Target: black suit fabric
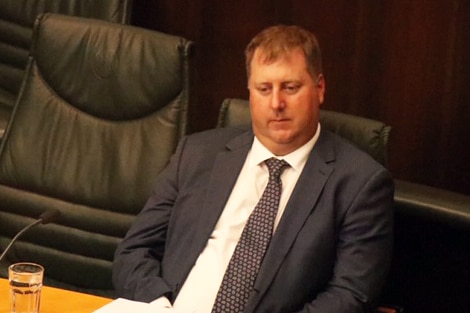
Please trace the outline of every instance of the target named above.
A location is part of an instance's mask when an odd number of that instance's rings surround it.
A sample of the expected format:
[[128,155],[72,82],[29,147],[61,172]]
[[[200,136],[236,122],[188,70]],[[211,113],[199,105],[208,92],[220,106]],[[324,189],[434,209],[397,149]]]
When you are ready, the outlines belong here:
[[[391,257],[393,230],[393,181],[387,170],[369,156],[330,132],[322,130],[286,206],[285,210],[265,256],[244,312],[279,312],[344,313],[365,312],[378,295],[386,277]],[[168,166],[161,174],[151,196],[116,252],[113,277],[118,296],[148,302],[164,295],[173,301],[198,257],[203,250],[222,212],[252,144],[254,136],[251,130],[237,128],[214,129],[183,138]]]

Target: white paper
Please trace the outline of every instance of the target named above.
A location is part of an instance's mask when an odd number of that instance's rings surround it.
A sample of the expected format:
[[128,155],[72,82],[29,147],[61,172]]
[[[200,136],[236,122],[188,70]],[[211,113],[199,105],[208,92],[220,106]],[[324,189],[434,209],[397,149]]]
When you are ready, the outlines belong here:
[[119,298],[115,300],[94,311],[93,313],[137,313],[135,312],[142,313],[193,313],[191,312],[185,312],[173,308],[169,308],[157,307],[153,306],[148,303],[134,301],[122,298]]

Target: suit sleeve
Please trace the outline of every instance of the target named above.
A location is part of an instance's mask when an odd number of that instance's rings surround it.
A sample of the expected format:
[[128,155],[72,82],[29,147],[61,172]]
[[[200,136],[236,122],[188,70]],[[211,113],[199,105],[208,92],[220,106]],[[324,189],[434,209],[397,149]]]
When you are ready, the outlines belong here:
[[394,191],[393,180],[385,169],[379,169],[369,178],[356,195],[347,209],[340,225],[336,253],[336,260],[332,277],[324,291],[319,294],[311,303],[307,303],[301,312],[317,313],[360,312],[368,312],[380,292],[386,278],[391,259],[393,239],[393,195]]
[[125,237],[116,250],[113,265],[113,282],[117,296],[137,301],[148,302],[152,301],[171,292],[171,288],[161,276],[161,263],[164,253],[166,237],[171,211],[177,195],[178,172],[180,159],[186,139],[182,139],[175,153],[172,157],[169,164],[160,175],[152,194],[142,210],[136,218]]

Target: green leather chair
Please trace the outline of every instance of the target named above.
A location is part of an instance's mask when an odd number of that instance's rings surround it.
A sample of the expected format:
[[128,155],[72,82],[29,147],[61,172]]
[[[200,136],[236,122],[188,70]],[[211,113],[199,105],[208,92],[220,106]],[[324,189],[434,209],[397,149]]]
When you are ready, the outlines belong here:
[[[322,127],[339,135],[348,140],[359,148],[368,153],[379,162],[385,165],[387,161],[387,148],[391,127],[381,122],[374,120],[352,115],[332,111],[320,110],[320,120]],[[225,99],[222,104],[217,123],[217,127],[243,127],[251,125],[251,118],[248,100],[238,99]],[[395,313],[404,312],[401,307],[393,305],[383,305],[377,307],[376,313]]]
[[192,43],[182,38],[145,29],[98,20],[50,14],[45,14],[37,20],[25,79],[0,148],[0,251],[4,250],[11,238],[22,228],[50,208],[59,210],[61,214],[56,223],[35,227],[18,241],[7,256],[8,263],[3,265],[3,273],[10,262],[31,261],[44,265],[46,273],[46,284],[103,295],[112,296],[111,269],[115,247],[125,234],[135,216],[142,208],[152,189],[156,177],[167,163],[179,140],[186,133],[189,80],[189,60]]
[[[397,212],[401,214],[418,218],[424,221],[437,222],[452,228],[468,230],[470,226],[470,196],[403,180],[395,179],[395,200]],[[347,139],[360,148],[367,152],[382,164],[387,165],[388,151],[387,146],[391,128],[381,122],[352,115],[329,111],[321,110],[320,119],[323,127]],[[249,105],[247,100],[237,99],[227,99],[222,103],[217,124],[218,127],[246,125],[251,123]]]
[[[382,303],[390,303],[399,305],[383,305],[377,308],[378,313],[403,312],[403,307],[409,312],[462,312],[468,308],[468,293],[470,250],[469,240],[470,236],[470,196],[407,181],[395,179],[395,242],[394,257],[388,280],[384,289]],[[387,143],[391,128],[380,122],[346,114],[321,110],[320,117],[323,127],[342,136],[370,154],[381,163],[386,164],[387,158]],[[247,125],[251,123],[248,101],[237,99],[228,99],[223,102],[219,116],[218,127]],[[437,296],[429,298],[432,293]]]
[[[322,127],[331,131],[350,141],[361,149],[367,152],[379,162],[385,165],[387,161],[387,148],[391,127],[381,122],[357,116],[325,110],[320,110],[320,119]],[[251,119],[249,105],[249,101],[242,99],[225,99],[222,104],[217,123],[217,127],[251,125]]]
[[132,0],[31,0],[27,1],[11,0],[0,0],[0,142],[9,119],[21,85],[28,59],[28,53],[31,43],[34,22],[38,14],[49,12],[54,13],[100,19],[112,22],[121,23],[128,23],[130,19]]

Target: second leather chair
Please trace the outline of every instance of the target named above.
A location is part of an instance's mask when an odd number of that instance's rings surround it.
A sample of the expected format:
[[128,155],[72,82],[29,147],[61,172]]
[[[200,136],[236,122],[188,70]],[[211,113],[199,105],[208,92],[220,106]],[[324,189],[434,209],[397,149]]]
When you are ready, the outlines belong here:
[[23,237],[7,256],[10,262],[29,261],[40,263],[46,268],[47,284],[99,294],[111,295],[111,266],[116,245],[127,230],[135,214],[141,210],[152,189],[155,179],[168,161],[182,135],[186,132],[188,97],[188,64],[191,42],[178,37],[130,26],[89,19],[47,14],[37,20],[26,77],[0,150],[0,252],[18,230],[51,207],[62,213],[57,223],[37,227]]

